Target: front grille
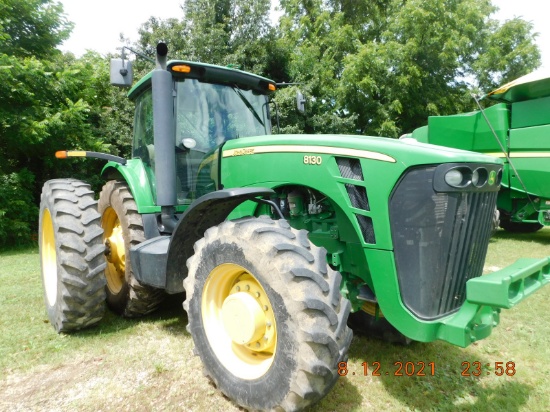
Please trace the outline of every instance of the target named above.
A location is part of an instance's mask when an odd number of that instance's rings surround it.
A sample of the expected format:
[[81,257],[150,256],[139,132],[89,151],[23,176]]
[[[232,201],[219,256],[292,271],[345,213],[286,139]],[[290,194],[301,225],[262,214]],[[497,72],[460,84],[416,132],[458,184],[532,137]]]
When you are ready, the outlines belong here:
[[391,197],[390,204],[391,228],[399,285],[404,305],[420,318],[427,319],[439,318],[458,309],[465,300],[466,281],[481,275],[487,250],[497,193],[496,191],[462,191],[436,192],[433,187],[434,174],[436,166],[409,170],[399,182]]

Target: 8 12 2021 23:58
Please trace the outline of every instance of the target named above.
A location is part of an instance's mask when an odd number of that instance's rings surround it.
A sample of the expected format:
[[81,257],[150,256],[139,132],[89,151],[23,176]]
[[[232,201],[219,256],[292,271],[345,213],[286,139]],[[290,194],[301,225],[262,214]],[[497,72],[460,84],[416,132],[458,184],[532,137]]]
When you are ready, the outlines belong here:
[[426,363],[422,361],[414,362],[409,361],[407,362],[398,361],[394,362],[391,371],[385,370],[382,367],[381,362],[365,362],[361,363],[361,368],[359,372],[351,371],[348,366],[348,362],[339,362],[337,373],[341,376],[357,375],[364,376],[434,376],[435,374],[435,362]]

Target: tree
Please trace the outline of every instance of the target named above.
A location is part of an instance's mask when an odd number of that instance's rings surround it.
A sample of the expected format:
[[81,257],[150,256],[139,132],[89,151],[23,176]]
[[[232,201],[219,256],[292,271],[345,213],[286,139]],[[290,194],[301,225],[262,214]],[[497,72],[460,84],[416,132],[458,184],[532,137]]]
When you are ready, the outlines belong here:
[[322,1],[285,0],[280,2],[285,13],[281,19],[279,48],[291,51],[288,64],[288,70],[290,81],[301,83],[300,87],[308,98],[307,105],[307,118],[304,131],[310,133],[353,133],[355,128],[355,115],[347,110],[336,98],[336,91],[341,79],[345,57],[355,52],[358,39],[352,25],[347,23],[345,12],[324,8]]
[[28,57],[33,56],[37,58],[48,57],[59,52],[55,48],[68,38],[74,24],[68,22],[63,14],[62,5],[51,0],[0,0],[0,54],[6,54],[18,57]]
[[489,0],[435,0],[428,2],[421,0],[391,0],[387,5],[383,23],[373,22],[371,26],[384,29],[369,41],[360,40],[366,32],[354,35],[356,50],[344,55],[343,70],[334,70],[341,75],[335,98],[336,106],[357,115],[356,129],[366,134],[396,137],[425,123],[429,115],[447,114],[470,110],[474,105],[468,95],[470,89],[490,84],[490,80],[497,82],[512,75],[517,76],[529,72],[541,63],[533,38],[530,25],[522,21],[502,25],[489,17],[495,9]]
[[[93,53],[77,60],[70,54],[64,55],[54,48],[66,38],[71,26],[65,22],[60,5],[47,1],[16,2],[9,0],[0,0],[1,17],[0,37],[7,41],[0,44],[0,174],[0,246],[28,242],[37,225],[37,207],[41,187],[45,180],[55,177],[83,177],[87,180],[99,179],[101,164],[96,161],[57,161],[54,157],[55,150],[74,149],[109,151],[114,144],[110,146],[106,143],[118,143],[116,137],[109,140],[98,138],[99,134],[109,129],[120,129],[119,122],[113,126],[113,106],[109,104],[113,93],[107,90],[109,69],[105,60]],[[41,38],[34,38],[30,30],[35,30]]]
[[519,18],[515,18],[500,25],[493,20],[488,23],[489,32],[483,45],[477,57],[472,63],[472,70],[478,83],[478,87],[486,92],[490,91],[517,78],[529,73],[540,65],[540,52],[537,46],[533,41],[537,36],[533,32],[533,24]]

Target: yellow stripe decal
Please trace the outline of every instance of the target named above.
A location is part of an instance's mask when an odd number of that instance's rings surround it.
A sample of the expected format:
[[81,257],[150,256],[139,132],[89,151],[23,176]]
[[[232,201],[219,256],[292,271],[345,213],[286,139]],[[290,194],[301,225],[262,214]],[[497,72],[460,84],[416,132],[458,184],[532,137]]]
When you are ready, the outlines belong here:
[[86,151],[67,151],[67,156],[70,157],[86,157]]
[[[550,158],[550,152],[513,152],[509,154],[509,157],[514,158]],[[492,153],[483,153],[494,157],[505,158],[506,156],[501,152],[496,152]]]
[[322,146],[288,145],[274,145],[270,146],[259,146],[242,148],[225,150],[223,153],[223,157],[229,157],[247,155],[269,153],[310,153],[327,154],[331,155],[357,157],[394,163],[397,161],[392,157],[381,153],[364,150]]

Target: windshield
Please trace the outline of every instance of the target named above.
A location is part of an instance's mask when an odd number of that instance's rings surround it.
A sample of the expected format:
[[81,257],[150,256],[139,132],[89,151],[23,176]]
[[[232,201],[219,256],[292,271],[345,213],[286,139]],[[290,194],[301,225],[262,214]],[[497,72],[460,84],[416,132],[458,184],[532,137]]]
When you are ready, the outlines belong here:
[[176,146],[180,146],[183,139],[190,138],[196,141],[195,150],[206,152],[228,140],[241,137],[271,134],[271,126],[269,117],[267,96],[250,91],[240,89],[236,86],[202,83],[195,79],[184,79],[176,82],[177,97]]

